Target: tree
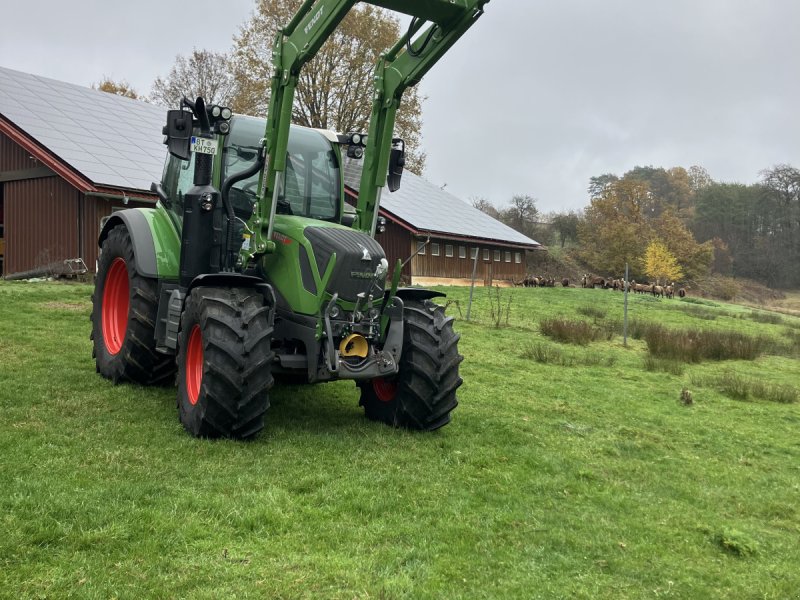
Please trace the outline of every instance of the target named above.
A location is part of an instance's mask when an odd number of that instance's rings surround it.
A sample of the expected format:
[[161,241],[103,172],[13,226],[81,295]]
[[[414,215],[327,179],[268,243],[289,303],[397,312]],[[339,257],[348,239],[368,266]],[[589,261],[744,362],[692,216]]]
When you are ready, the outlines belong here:
[[[341,132],[367,131],[371,109],[374,67],[381,53],[393,45],[400,35],[400,23],[381,9],[365,4],[351,10],[331,37],[323,44],[315,58],[308,63],[300,74],[293,109],[293,122],[305,126],[330,129]],[[232,59],[233,72],[237,82],[237,92],[232,107],[235,111],[265,117],[270,93],[271,61],[272,45],[279,28],[288,23],[299,4],[299,0],[257,0],[256,12],[235,37]],[[395,135],[406,141],[406,168],[419,175],[424,170],[425,154],[421,148],[421,98],[416,86],[405,91],[395,124]]]
[[550,220],[552,227],[558,236],[560,242],[560,246],[564,248],[566,241],[576,241],[578,237],[578,226],[581,217],[573,211],[566,213],[557,213],[551,216]]
[[230,106],[233,100],[236,86],[231,70],[229,56],[225,53],[218,53],[204,49],[200,50],[195,48],[189,56],[178,55],[166,79],[158,77],[153,84],[151,95],[151,101],[177,109],[183,96],[193,100],[199,96],[203,97],[207,104],[215,104]]
[[676,260],[686,277],[693,279],[701,278],[707,274],[714,257],[714,247],[712,242],[698,243],[692,233],[680,218],[679,219],[670,207],[656,220],[652,221],[652,229],[669,252]]
[[500,212],[500,220],[507,225],[526,236],[530,237],[534,237],[538,216],[538,211],[535,205],[535,199],[528,195],[513,195],[510,207]]
[[105,75],[103,79],[100,83],[92,85],[92,89],[94,89],[108,93],[133,99],[146,100],[144,97],[140,96],[136,90],[125,80],[115,81]]
[[678,264],[677,260],[660,240],[653,240],[647,247],[644,258],[644,271],[651,279],[655,279],[657,283],[666,283],[681,280],[683,276],[683,271]]
[[692,191],[696,193],[712,184],[714,182],[707,170],[701,166],[693,165],[687,171]]
[[587,190],[589,194],[590,198],[600,198],[612,184],[619,180],[619,176],[609,173],[589,178],[591,179]]
[[797,268],[800,256],[800,172],[789,165],[780,165],[762,172],[762,182],[754,185],[712,183],[698,191],[696,195],[697,210],[692,226],[697,239],[710,241],[717,237],[728,248],[731,264],[731,273],[735,276],[756,279],[774,287],[792,287],[800,285],[800,272]]
[[488,200],[482,197],[472,197],[471,200],[472,206],[494,218],[500,220],[500,213],[496,207]]
[[585,218],[578,223],[578,237],[580,245],[576,255],[594,271],[619,276],[624,272],[626,262],[636,269],[640,262],[652,233],[642,211],[642,206],[646,203],[649,192],[647,184],[636,179],[629,178],[615,181],[608,186],[601,196],[592,200],[589,207],[585,211]]

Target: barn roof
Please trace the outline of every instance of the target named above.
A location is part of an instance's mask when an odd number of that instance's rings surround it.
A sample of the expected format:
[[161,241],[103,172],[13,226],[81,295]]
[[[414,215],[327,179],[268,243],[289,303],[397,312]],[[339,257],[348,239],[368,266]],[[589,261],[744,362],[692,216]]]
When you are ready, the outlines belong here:
[[76,85],[0,67],[0,115],[27,135],[96,185],[135,190],[149,190],[151,182],[160,180],[164,162],[165,152],[161,130],[165,122],[165,108]]
[[[529,238],[419,176],[406,170],[403,174],[401,187],[395,192],[391,192],[385,187],[381,196],[381,208],[409,224],[417,231],[478,238],[535,247],[540,247],[539,243]],[[359,187],[362,161],[345,158],[345,185],[356,191]]]
[[[160,181],[165,157],[162,130],[166,115],[163,107],[68,83],[0,67],[0,116],[96,186],[148,191],[152,181]],[[484,239],[535,247],[539,244],[418,176],[406,170],[400,190],[391,194],[386,188],[381,198],[381,208],[418,231]],[[345,161],[345,184],[357,192],[362,161]]]

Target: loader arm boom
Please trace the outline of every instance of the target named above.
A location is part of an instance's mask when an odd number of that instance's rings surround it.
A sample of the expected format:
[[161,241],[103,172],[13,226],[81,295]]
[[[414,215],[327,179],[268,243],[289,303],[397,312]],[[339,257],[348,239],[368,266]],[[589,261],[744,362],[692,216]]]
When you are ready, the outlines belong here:
[[[359,194],[355,227],[373,235],[379,206],[380,192],[385,185],[396,115],[404,91],[417,83],[478,18],[488,0],[364,0],[371,4],[414,17],[408,30],[393,47],[381,56],[375,69],[372,107]],[[271,237],[281,175],[285,170],[293,100],[298,79],[303,66],[315,56],[324,42],[330,37],[357,0],[305,0],[293,18],[277,35],[273,47],[273,70],[265,138],[269,157],[262,184],[255,230],[255,253],[270,252],[274,247]]]

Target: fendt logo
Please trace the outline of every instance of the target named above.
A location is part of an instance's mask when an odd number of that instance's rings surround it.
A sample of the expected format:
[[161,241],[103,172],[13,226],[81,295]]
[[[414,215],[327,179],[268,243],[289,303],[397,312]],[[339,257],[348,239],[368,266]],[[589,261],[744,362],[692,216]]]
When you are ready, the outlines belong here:
[[304,33],[307,35],[311,29],[318,21],[321,17],[324,10],[324,6],[319,9],[319,10],[312,18],[309,22],[304,28]]

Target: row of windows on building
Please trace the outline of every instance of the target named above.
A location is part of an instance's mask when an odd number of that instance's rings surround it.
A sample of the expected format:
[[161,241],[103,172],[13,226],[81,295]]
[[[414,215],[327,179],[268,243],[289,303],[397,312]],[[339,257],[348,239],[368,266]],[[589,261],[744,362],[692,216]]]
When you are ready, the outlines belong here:
[[[494,262],[501,262],[512,263],[512,251],[507,251],[495,250],[493,251],[488,248],[482,248],[482,257],[483,261],[491,261],[493,256]],[[418,255],[424,255],[429,248],[431,256],[440,256],[440,244],[432,241],[427,249],[425,242],[418,242]],[[451,244],[444,244],[444,253],[445,257],[455,257],[455,246]],[[465,260],[467,256],[467,248],[464,246],[458,246],[458,257]],[[514,263],[519,264],[522,262],[522,252],[513,252]],[[481,249],[473,246],[470,250],[470,259],[474,260]]]

